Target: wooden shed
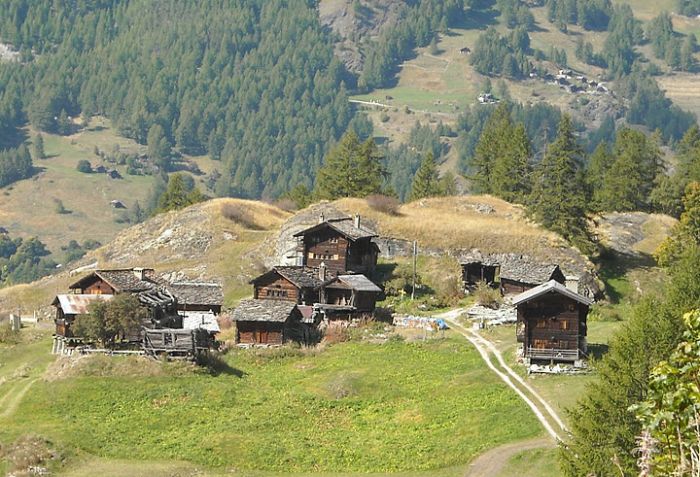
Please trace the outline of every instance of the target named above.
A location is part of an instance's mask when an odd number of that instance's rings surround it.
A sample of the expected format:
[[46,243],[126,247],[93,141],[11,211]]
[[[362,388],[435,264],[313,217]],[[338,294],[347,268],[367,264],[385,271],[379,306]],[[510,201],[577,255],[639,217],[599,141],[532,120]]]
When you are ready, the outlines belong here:
[[201,312],[211,312],[216,315],[220,314],[223,302],[223,289],[221,285],[217,283],[197,282],[174,282],[166,285],[167,289],[173,294],[176,299],[176,306],[178,311],[183,312],[188,312],[192,311]]
[[490,256],[481,254],[479,251],[473,251],[459,259],[462,272],[462,278],[465,289],[471,288],[475,286],[480,282],[484,282],[488,284],[492,284],[496,282],[499,276],[500,265],[497,260]]
[[309,267],[317,267],[323,262],[328,268],[329,272],[336,273],[352,272],[359,273],[372,273],[376,267],[379,251],[379,247],[371,240],[378,235],[362,225],[360,216],[356,214],[355,218],[342,218],[326,220],[321,217],[320,223],[297,233],[293,235],[301,240],[302,264]]
[[593,303],[590,299],[576,293],[555,280],[551,280],[514,297],[512,301],[517,310],[516,338],[523,346],[523,356],[530,361],[574,362],[585,357],[587,352],[587,317],[589,308]]
[[290,340],[297,340],[302,334],[302,314],[294,302],[275,300],[247,299],[240,302],[233,312],[232,317],[237,326],[236,340],[238,344],[253,345],[280,345]]

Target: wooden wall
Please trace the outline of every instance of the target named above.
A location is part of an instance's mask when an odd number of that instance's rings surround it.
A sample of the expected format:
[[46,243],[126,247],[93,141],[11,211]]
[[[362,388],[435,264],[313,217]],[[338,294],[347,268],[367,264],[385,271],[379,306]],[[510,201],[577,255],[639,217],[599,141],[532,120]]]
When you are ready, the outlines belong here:
[[347,270],[347,254],[349,246],[349,241],[339,233],[331,229],[327,229],[304,237],[304,264],[310,267],[318,267],[321,263],[325,264],[329,272],[342,272]]
[[518,294],[528,290],[538,285],[527,284],[509,279],[502,278],[500,279],[502,293],[505,295],[512,294]]
[[474,285],[484,280],[487,283],[492,283],[495,281],[497,268],[496,266],[487,266],[479,263],[463,264],[462,267],[463,281],[467,284]]
[[285,340],[284,331],[285,324],[274,322],[247,322],[241,321],[236,323],[237,329],[237,342],[243,344],[273,344],[271,345],[283,344]]
[[104,280],[97,278],[94,282],[85,287],[81,289],[81,294],[114,294],[115,290],[108,284]]
[[254,298],[259,299],[269,299],[294,302],[295,303],[299,303],[300,297],[300,291],[295,285],[288,280],[278,275],[274,275],[267,278],[262,279],[255,284],[254,293]]

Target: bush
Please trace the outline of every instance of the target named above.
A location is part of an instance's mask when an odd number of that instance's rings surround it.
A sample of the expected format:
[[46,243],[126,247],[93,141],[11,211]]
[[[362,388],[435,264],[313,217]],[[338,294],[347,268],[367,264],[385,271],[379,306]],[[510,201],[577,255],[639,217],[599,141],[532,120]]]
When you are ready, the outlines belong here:
[[12,472],[7,475],[39,475],[40,469],[45,468],[52,461],[60,460],[61,456],[53,447],[52,443],[45,439],[37,436],[24,436],[5,448],[0,448],[0,457],[6,458]]
[[379,194],[375,194],[367,197],[366,200],[367,203],[373,210],[390,215],[398,215],[400,204],[399,200],[393,197],[388,196]]
[[92,173],[92,168],[90,162],[87,160],[79,160],[77,164],[76,168],[79,172],[86,173]]
[[259,230],[262,228],[256,223],[252,213],[247,209],[242,206],[230,203],[227,203],[222,206],[222,215],[227,219],[237,223],[248,229]]
[[0,344],[15,344],[19,342],[19,332],[12,329],[11,324],[9,323],[0,324]]
[[473,293],[476,300],[476,303],[482,306],[495,309],[499,307],[503,300],[500,290],[493,288],[483,281],[478,283],[477,287]]
[[388,114],[386,112],[382,112],[379,119],[380,119],[381,122],[384,123],[388,122],[390,118]]

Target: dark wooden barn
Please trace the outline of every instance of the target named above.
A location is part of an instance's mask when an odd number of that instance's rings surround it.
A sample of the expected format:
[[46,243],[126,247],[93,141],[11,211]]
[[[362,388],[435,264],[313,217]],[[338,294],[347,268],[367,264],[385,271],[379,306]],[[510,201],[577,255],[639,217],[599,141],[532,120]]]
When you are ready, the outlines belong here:
[[323,267],[313,268],[302,266],[277,266],[251,281],[254,286],[254,299],[286,301],[301,304],[312,304],[320,301],[320,289],[327,280],[327,272]]
[[357,215],[353,218],[344,218],[323,220],[318,224],[293,235],[301,240],[300,249],[302,253],[302,265],[309,267],[319,267],[323,262],[331,273],[343,273],[347,272],[362,273],[372,273],[376,267],[379,250],[378,246],[372,240],[378,234],[362,226],[360,216]]
[[363,312],[374,312],[376,303],[382,293],[381,289],[364,275],[340,275],[323,287],[323,304],[336,305],[352,307],[354,311]]
[[517,319],[516,334],[518,342],[523,344],[523,356],[530,361],[551,361],[574,362],[585,357],[587,352],[587,317],[589,309],[593,302],[589,299],[574,292],[555,280],[551,280],[514,297],[513,302],[517,310]]
[[553,279],[563,285],[566,281],[565,276],[558,265],[554,264],[545,264],[523,259],[524,260],[511,260],[501,263],[500,268],[500,284],[503,295],[521,293]]
[[212,312],[216,315],[220,315],[223,302],[223,289],[221,285],[216,283],[194,282],[175,282],[167,284],[166,288],[172,293],[176,300],[176,309],[180,312]]
[[232,318],[236,325],[236,342],[244,345],[280,345],[291,340],[302,340],[304,323],[302,314],[294,302],[263,299],[248,299],[240,302],[233,312]]

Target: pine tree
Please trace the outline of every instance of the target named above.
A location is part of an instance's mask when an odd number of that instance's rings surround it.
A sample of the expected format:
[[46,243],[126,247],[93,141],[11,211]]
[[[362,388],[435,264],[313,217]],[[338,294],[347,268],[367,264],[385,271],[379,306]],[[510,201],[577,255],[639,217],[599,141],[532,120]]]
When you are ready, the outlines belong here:
[[380,193],[385,171],[381,162],[382,158],[373,139],[360,143],[358,136],[351,130],[344,135],[336,146],[330,150],[325,159],[324,164],[318,171],[315,194],[319,199],[334,199],[344,197],[365,197],[372,194]]
[[173,210],[178,210],[206,199],[197,188],[189,189],[183,174],[178,173],[171,176],[168,182],[167,188],[159,199],[157,212],[165,212]]
[[645,210],[649,209],[651,202],[650,197],[654,182],[660,171],[661,162],[659,149],[654,139],[648,137],[643,133],[628,128],[624,128],[618,132],[613,150],[613,160],[603,179],[603,186],[595,196],[602,210],[611,211],[626,211]]
[[686,252],[691,249],[700,247],[700,182],[692,182],[687,186],[683,200],[683,212],[678,223],[674,227],[670,236],[664,240],[655,253],[655,257],[661,266],[669,266]]
[[586,217],[587,202],[581,166],[583,151],[575,136],[571,119],[568,115],[564,115],[560,123],[557,137],[547,150],[544,157],[535,172],[530,211],[536,219],[546,227],[558,233],[583,248],[589,247]]
[[432,152],[428,152],[422,162],[414,177],[410,196],[410,200],[414,201],[419,199],[441,195],[440,185],[438,172]]
[[530,171],[531,145],[523,124],[519,123],[516,127],[509,130],[504,130],[501,140],[500,154],[496,158],[493,168],[491,179],[492,187],[492,193],[508,201],[517,202],[523,202],[527,199],[530,192]]
[[604,185],[605,178],[612,162],[612,158],[608,144],[604,141],[598,144],[598,145],[589,159],[586,171],[586,183],[588,190],[588,194],[592,199],[591,208],[594,210],[601,210],[603,198],[601,196]]
[[46,159],[46,155],[44,147],[44,142],[43,135],[39,133],[36,136],[33,142],[33,153],[34,159],[39,160]]
[[166,171],[170,169],[171,146],[162,127],[158,124],[154,124],[148,131],[147,141],[149,158],[154,161],[157,166]]
[[470,177],[472,181],[474,191],[478,193],[493,193],[492,176],[492,171],[497,160],[502,153],[503,136],[508,135],[512,127],[510,112],[506,103],[500,103],[489,118],[485,125],[475,149],[474,156],[470,162]]

